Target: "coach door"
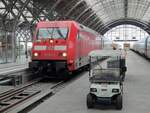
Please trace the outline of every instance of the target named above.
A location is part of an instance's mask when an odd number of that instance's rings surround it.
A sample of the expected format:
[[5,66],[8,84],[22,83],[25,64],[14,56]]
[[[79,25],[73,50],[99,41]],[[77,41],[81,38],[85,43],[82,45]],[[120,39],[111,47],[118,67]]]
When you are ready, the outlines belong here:
[[81,67],[81,60],[82,48],[82,44],[80,31],[78,32],[77,41],[77,47],[76,45],[77,49],[76,52],[77,50],[77,57],[76,64],[77,68]]

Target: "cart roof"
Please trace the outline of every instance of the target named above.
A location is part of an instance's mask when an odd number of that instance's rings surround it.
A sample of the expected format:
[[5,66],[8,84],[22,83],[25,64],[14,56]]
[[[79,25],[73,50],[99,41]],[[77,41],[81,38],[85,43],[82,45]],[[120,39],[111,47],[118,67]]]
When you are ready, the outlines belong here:
[[100,56],[113,56],[111,57],[115,56],[114,57],[118,56],[122,56],[123,55],[123,51],[119,50],[93,50],[95,51],[91,51],[89,54],[89,56],[93,57]]

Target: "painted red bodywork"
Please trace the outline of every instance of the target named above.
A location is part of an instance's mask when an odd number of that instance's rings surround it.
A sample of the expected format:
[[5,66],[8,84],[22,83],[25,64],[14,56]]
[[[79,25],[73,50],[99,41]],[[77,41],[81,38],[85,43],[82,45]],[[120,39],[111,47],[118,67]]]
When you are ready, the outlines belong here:
[[[47,60],[50,61],[62,61],[66,62],[68,71],[72,71],[76,70],[81,67],[88,64],[88,62],[83,62],[86,61],[88,58],[88,53],[93,50],[98,49],[102,49],[101,39],[97,40],[97,37],[100,35],[97,33],[92,31],[92,30],[80,27],[80,26],[81,25],[74,21],[50,21],[46,22],[39,22],[37,25],[34,37],[34,39],[32,51],[32,61],[36,60],[41,61]],[[39,28],[45,28],[54,27],[66,27],[70,30],[69,31],[67,39],[53,39],[54,43],[50,43],[50,39],[44,39],[39,42],[36,42],[37,38],[36,37],[37,32]],[[68,48],[65,50],[53,50],[54,46],[65,46]],[[47,46],[47,49],[45,50],[34,50],[34,46],[40,46]],[[61,54],[64,52],[68,53],[66,57],[63,57]],[[36,57],[33,55],[36,52],[40,55]]]

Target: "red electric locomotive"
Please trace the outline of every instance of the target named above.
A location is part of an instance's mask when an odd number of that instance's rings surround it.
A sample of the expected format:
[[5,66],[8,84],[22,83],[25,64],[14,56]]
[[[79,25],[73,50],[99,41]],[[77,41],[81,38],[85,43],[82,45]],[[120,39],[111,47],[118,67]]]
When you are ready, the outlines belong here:
[[[102,49],[102,37],[96,32],[74,21],[46,21],[42,22],[38,22],[34,37],[32,52],[32,62],[30,62],[29,66],[39,71],[46,72],[50,72],[49,76],[56,75],[60,77],[65,77],[61,75],[65,75],[67,74],[63,74],[63,72],[67,72],[67,73],[75,71],[84,66],[87,66],[89,62],[88,59],[88,53],[93,50],[98,49]],[[66,75],[68,76],[70,76],[70,75]]]

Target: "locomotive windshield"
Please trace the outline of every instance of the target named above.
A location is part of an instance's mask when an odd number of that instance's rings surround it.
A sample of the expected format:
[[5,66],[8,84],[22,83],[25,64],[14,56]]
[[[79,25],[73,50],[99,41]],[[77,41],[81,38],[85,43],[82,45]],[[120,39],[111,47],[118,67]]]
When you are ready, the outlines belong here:
[[41,28],[38,30],[37,37],[38,39],[45,38],[46,39],[47,38],[51,38],[56,39],[61,38],[66,39],[68,34],[68,28],[62,28],[56,27],[58,28]]

